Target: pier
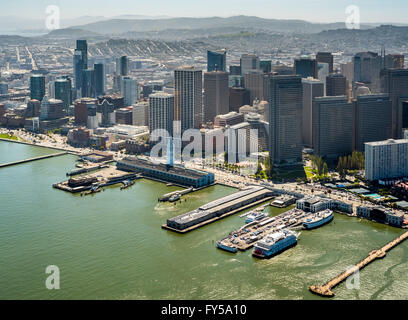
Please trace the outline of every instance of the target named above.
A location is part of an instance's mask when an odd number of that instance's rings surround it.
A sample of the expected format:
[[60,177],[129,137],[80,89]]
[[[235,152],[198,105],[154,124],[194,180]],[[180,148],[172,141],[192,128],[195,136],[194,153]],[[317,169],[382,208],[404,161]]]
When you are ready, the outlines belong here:
[[385,257],[386,253],[408,238],[408,231],[397,238],[387,244],[380,249],[371,251],[367,257],[348,270],[345,271],[334,278],[325,284],[321,286],[310,286],[309,289],[312,293],[325,297],[332,297],[335,295],[332,289],[348,278],[350,276],[356,272],[362,269],[377,259],[381,259]]
[[11,162],[10,163],[0,164],[0,168],[2,168],[16,165],[26,163],[49,158],[56,157],[68,154],[68,153],[66,150],[65,152],[61,152],[53,154],[31,158],[23,160]]

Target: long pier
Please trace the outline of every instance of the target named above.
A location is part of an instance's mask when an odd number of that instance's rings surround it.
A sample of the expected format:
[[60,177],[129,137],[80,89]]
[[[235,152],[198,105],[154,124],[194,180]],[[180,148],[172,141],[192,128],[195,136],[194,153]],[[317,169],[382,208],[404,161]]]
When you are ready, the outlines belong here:
[[312,293],[325,297],[332,297],[335,295],[332,289],[348,278],[350,276],[356,272],[362,269],[377,259],[381,259],[385,257],[386,253],[408,238],[408,231],[397,238],[387,244],[380,249],[371,251],[367,257],[359,262],[353,267],[345,271],[334,278],[325,284],[321,286],[310,286],[309,289]]
[[0,164],[0,168],[2,168],[16,165],[26,163],[49,158],[60,156],[68,154],[68,153],[66,150],[65,152],[61,152],[53,154],[36,157],[18,161],[10,162],[11,163]]

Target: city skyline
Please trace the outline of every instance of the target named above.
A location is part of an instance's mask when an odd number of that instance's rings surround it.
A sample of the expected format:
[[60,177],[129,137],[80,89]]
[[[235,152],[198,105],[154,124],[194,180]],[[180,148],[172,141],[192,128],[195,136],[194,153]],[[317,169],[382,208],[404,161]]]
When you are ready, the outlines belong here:
[[[274,0],[255,0],[250,3],[242,0],[231,0],[220,2],[212,0],[201,3],[191,3],[185,0],[177,0],[170,3],[164,0],[159,0],[154,3],[144,3],[141,11],[139,7],[141,3],[137,1],[123,0],[117,1],[114,7],[110,6],[107,0],[97,1],[92,0],[85,3],[78,0],[69,1],[59,0],[46,0],[36,1],[35,6],[31,1],[25,0],[17,2],[4,0],[1,17],[15,16],[36,19],[46,18],[46,7],[52,5],[60,7],[61,19],[74,19],[86,16],[95,17],[113,18],[119,16],[128,16],[132,15],[139,16],[167,18],[184,17],[229,17],[239,15],[255,16],[270,19],[298,19],[313,22],[343,22],[348,17],[344,10],[351,5],[359,6],[362,23],[408,23],[408,19],[404,13],[408,7],[408,3],[402,0],[394,0],[386,2],[379,0],[357,0],[353,2],[342,0],[330,4],[323,0],[311,0],[307,1],[293,0],[282,2]],[[81,15],[76,9],[81,6]],[[20,8],[25,7],[24,14]],[[400,8],[397,12],[394,7]],[[293,10],[294,6],[298,10]]]

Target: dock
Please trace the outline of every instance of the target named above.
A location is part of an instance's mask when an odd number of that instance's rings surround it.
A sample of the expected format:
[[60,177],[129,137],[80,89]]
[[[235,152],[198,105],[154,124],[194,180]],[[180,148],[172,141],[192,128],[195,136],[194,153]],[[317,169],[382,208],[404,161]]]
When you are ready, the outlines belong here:
[[30,162],[56,157],[68,154],[68,153],[66,150],[65,152],[61,152],[53,154],[36,157],[23,160],[16,161],[8,163],[2,164],[0,164],[0,168],[2,168],[16,165]]
[[378,250],[372,250],[367,257],[362,260],[353,267],[347,270],[335,277],[324,285],[318,286],[311,285],[308,289],[313,293],[319,295],[323,297],[332,297],[335,295],[332,289],[348,278],[350,276],[356,272],[362,269],[377,259],[381,259],[385,257],[386,253],[404,241],[408,238],[408,231],[397,238],[387,244]]

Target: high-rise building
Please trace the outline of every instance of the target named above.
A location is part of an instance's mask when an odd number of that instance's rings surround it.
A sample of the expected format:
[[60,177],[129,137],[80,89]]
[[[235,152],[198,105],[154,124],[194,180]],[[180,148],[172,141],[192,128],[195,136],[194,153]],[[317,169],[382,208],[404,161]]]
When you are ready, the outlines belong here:
[[[175,100],[173,95],[167,93],[161,92],[160,92],[149,95],[149,129],[152,137],[152,133],[156,130],[162,129],[167,131],[171,137],[173,133],[174,109],[174,104]],[[155,137],[153,134],[153,140]]]
[[65,78],[61,78],[56,80],[54,83],[55,89],[54,93],[55,99],[58,99],[63,101],[64,110],[67,112],[69,107],[72,103],[72,83],[70,78],[66,77]]
[[82,95],[82,81],[84,68],[83,65],[82,56],[82,52],[79,50],[75,50],[74,57],[73,56],[74,76],[74,98],[80,98]]
[[265,73],[271,73],[272,71],[272,61],[268,60],[261,60],[260,63],[260,69]]
[[[90,115],[89,109],[95,108],[94,109],[95,115],[92,115],[92,111],[90,116],[96,116],[96,111],[97,99],[91,98],[83,98],[76,100],[74,103],[74,109],[75,125],[78,125],[87,126],[88,119],[89,113]],[[99,123],[96,123],[96,128],[98,124]]]
[[348,102],[348,96],[338,96],[336,97],[318,97],[314,99],[313,112],[312,110],[313,136],[313,144],[314,154],[320,156],[335,159],[343,155],[347,155],[352,153],[352,104]]
[[100,103],[101,103],[105,100],[114,105],[114,108],[115,110],[120,108],[125,107],[124,98],[122,95],[114,94],[110,94],[112,95],[105,95],[101,97],[98,97],[99,104]]
[[330,75],[326,77],[326,95],[329,96],[338,96],[347,95],[347,90],[348,86],[347,84],[347,80],[345,76],[341,74],[330,74]]
[[82,97],[96,97],[95,90],[95,73],[94,69],[85,69],[87,70],[83,70],[82,79]]
[[226,72],[226,50],[221,50],[223,51],[207,51],[207,70],[208,72],[217,71],[221,71]]
[[262,100],[269,100],[269,84],[270,74],[266,74],[259,70],[253,70],[245,74],[244,79],[245,88],[249,91],[249,95],[250,103],[257,99]]
[[106,86],[106,82],[105,65],[102,63],[96,63],[98,64],[94,64],[95,80],[95,93],[96,97],[102,96],[105,94]]
[[229,68],[229,72],[231,76],[241,76],[241,66],[231,65]]
[[229,96],[228,77],[228,73],[220,71],[213,71],[204,73],[204,93],[205,97],[204,116],[204,122],[213,122],[215,117],[221,114],[225,114],[229,112]]
[[40,112],[41,106],[41,102],[37,100],[29,100],[27,103],[27,107],[25,117],[28,118],[38,117]]
[[87,41],[85,40],[77,40],[76,43],[76,50],[78,50],[82,53],[81,54],[83,65],[83,69],[87,69],[88,67],[88,48]]
[[370,94],[368,95],[362,95],[357,97],[353,102],[353,149],[364,153],[364,144],[368,142],[379,141],[390,139],[392,136],[392,103],[388,94]]
[[108,127],[113,126],[115,122],[114,105],[110,103],[106,100],[103,100],[103,102],[97,104],[97,108],[96,109],[99,123],[101,127]]
[[115,124],[129,125],[133,125],[133,106],[129,106],[127,107],[126,107],[115,110]]
[[332,53],[330,52],[318,52],[316,56],[316,59],[318,63],[328,63],[329,65],[329,73],[333,73],[334,71],[334,58]]
[[303,98],[302,79],[298,76],[272,76],[270,82],[270,98],[269,102],[270,110],[269,115],[270,159],[271,163],[276,165],[301,161],[302,157],[302,112]]
[[404,116],[403,111],[403,102],[408,101],[408,69],[386,69],[381,71],[381,77],[382,89],[383,93],[388,93],[392,102],[392,109],[393,117],[392,115],[393,138],[397,139],[402,137],[403,121]]
[[41,101],[45,95],[45,76],[37,74],[35,74],[30,77],[30,98],[33,99]]
[[243,54],[241,57],[240,61],[241,71],[241,75],[243,76],[249,72],[256,70],[254,71],[260,70],[260,61],[259,57],[254,54]]
[[149,124],[149,102],[145,101],[143,101],[133,105],[133,125],[136,126],[148,126]]
[[302,79],[303,89],[303,107],[302,126],[302,130],[303,144],[311,148],[313,143],[312,133],[313,129],[312,124],[312,113],[314,98],[319,97],[324,97],[324,84],[322,81],[312,78],[308,78],[306,79]]
[[389,54],[384,57],[384,68],[387,69],[404,69],[405,63],[405,56],[402,54]]
[[239,108],[245,105],[249,105],[250,104],[249,91],[246,89],[242,87],[230,87],[229,90],[229,109],[230,113],[232,111],[239,112]]
[[381,88],[380,77],[380,73],[383,66],[383,58],[376,53],[372,52],[360,52],[355,55],[353,59],[354,69],[354,82],[361,82],[365,84],[374,93],[379,93]]
[[312,77],[316,79],[318,78],[318,64],[316,60],[309,57],[303,56],[295,60],[294,65],[294,74],[304,78]]
[[124,97],[124,102],[126,106],[130,106],[138,102],[139,98],[139,86],[137,80],[133,78],[126,76],[122,78],[121,92],[123,97]]
[[44,96],[41,103],[41,106],[39,118],[41,120],[54,120],[62,118],[67,114],[64,111],[63,102],[62,100],[50,99],[49,100],[47,96]]
[[199,128],[203,122],[203,113],[202,90],[202,70],[195,67],[183,67],[175,70],[175,95],[174,100],[175,106],[174,119],[181,122],[181,133],[188,129],[195,128]]
[[116,74],[122,76],[127,76],[129,71],[129,60],[127,56],[122,56],[116,60]]
[[397,140],[389,139],[389,140],[373,142],[369,142],[365,144],[365,178],[370,181],[373,181],[383,179],[400,178],[408,176],[408,140]]

